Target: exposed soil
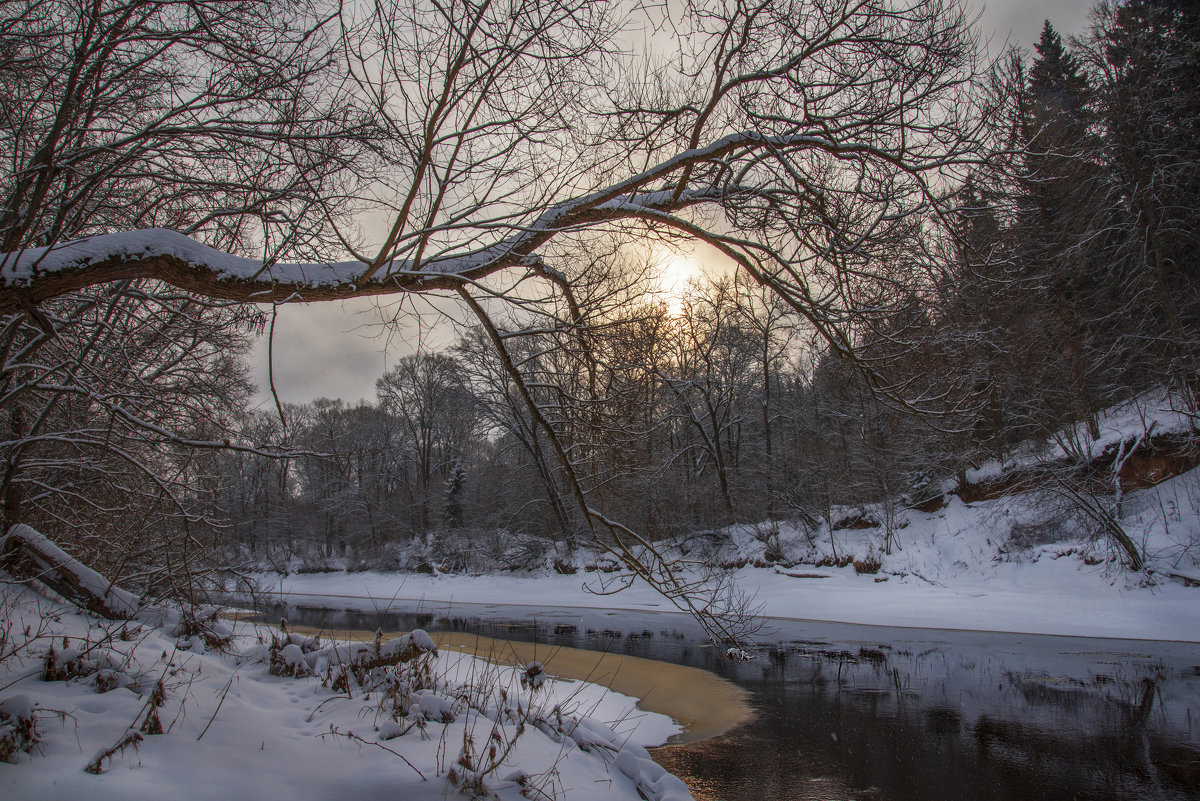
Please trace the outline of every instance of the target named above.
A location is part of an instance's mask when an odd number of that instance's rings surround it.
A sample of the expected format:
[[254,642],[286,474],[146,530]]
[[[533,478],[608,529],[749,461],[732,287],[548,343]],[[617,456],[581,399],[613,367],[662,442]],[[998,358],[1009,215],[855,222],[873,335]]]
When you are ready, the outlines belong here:
[[[1144,443],[1125,460],[1119,475],[1125,491],[1148,488],[1200,465],[1200,445],[1194,437],[1171,434],[1153,437]],[[965,503],[974,503],[1034,489],[1047,480],[1051,470],[1062,470],[1062,464],[1015,469],[993,478],[959,487],[955,492]],[[1102,493],[1115,491],[1112,475],[1112,468],[1119,451],[1119,446],[1110,446],[1102,455],[1085,465],[1076,466],[1073,471],[1076,476],[1086,482],[1093,491]]]

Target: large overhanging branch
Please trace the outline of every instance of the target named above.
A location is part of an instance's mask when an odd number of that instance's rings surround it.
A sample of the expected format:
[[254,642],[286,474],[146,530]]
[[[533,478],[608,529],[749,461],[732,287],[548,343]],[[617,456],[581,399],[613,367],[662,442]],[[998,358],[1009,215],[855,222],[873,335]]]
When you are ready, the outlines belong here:
[[[415,263],[394,261],[378,272],[364,261],[321,263],[271,263],[221,252],[174,231],[156,229],[101,235],[43,248],[30,248],[0,257],[0,311],[28,310],[50,299],[97,284],[148,277],[209,298],[239,302],[276,303],[342,300],[351,298],[455,288],[509,268],[538,266],[538,250],[557,235],[601,224],[646,218],[649,213],[673,213],[700,203],[722,204],[738,197],[740,186],[699,184],[681,193],[673,187],[670,177],[688,168],[727,163],[746,156],[779,158],[802,151],[817,151],[840,158],[862,158],[878,162],[894,162],[893,155],[866,144],[842,143],[811,135],[769,136],[744,131],[721,138],[706,147],[687,150],[651,168],[601,190],[554,205],[526,224],[504,224],[514,231],[493,245]],[[907,165],[902,169],[916,173],[933,165]],[[500,223],[489,222],[481,227],[499,227]]]

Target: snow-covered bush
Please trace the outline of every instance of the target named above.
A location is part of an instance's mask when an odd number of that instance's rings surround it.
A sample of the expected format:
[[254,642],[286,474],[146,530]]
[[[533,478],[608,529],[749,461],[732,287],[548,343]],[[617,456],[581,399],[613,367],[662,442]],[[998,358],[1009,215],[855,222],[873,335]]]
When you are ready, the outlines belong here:
[[233,628],[229,623],[221,620],[219,608],[208,606],[184,606],[179,611],[178,620],[167,629],[171,635],[180,639],[177,645],[181,650],[197,651],[202,652],[206,649],[225,651],[230,647],[233,637]]
[[1042,520],[1029,522],[1023,521],[1014,522],[1011,527],[1005,544],[1008,549],[1025,550],[1038,546],[1058,542],[1064,538],[1064,522],[1061,518],[1052,517]]
[[770,521],[753,526],[754,537],[763,547],[762,559],[769,563],[775,563],[785,561],[786,557],[781,537],[779,522]]
[[0,761],[10,763],[15,762],[20,753],[29,753],[41,740],[37,725],[36,708],[33,702],[25,695],[15,695],[0,701]]
[[113,637],[111,632],[100,629],[101,634],[94,639],[90,636],[73,645],[70,639],[65,637],[58,643],[52,643],[43,655],[42,662],[41,680],[47,682],[85,680],[91,684],[97,692],[104,693],[123,687],[139,693],[148,678],[133,666],[128,655],[112,648]]
[[548,677],[548,675],[542,663],[537,661],[532,661],[527,664],[521,672],[520,679],[522,686],[536,691],[543,687]]
[[854,559],[853,564],[856,574],[877,574],[882,566],[882,557],[871,548],[866,555],[860,559]]

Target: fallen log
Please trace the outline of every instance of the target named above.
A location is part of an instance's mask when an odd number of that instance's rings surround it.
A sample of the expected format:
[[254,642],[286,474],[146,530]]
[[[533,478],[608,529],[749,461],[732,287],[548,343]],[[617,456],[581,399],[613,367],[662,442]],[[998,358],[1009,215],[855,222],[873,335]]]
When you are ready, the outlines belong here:
[[11,527],[0,543],[0,564],[15,578],[24,582],[36,582],[51,590],[69,602],[95,615],[112,620],[131,619],[142,605],[138,597],[114,584],[61,549],[48,538],[28,525],[18,524]]

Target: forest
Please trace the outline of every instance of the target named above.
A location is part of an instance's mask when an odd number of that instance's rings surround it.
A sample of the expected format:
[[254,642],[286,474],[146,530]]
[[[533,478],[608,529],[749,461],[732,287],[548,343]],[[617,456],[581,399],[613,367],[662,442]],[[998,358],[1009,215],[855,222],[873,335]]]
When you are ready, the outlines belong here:
[[[1047,22],[1036,45],[986,61],[966,10],[947,0],[688,3],[682,16],[580,1],[430,4],[394,2],[331,9],[303,3],[17,0],[0,30],[0,251],[0,406],[3,525],[27,524],[122,585],[164,597],[191,597],[249,569],[379,568],[460,571],[578,566],[579,547],[669,588],[671,567],[655,561],[656,545],[690,533],[781,520],[826,536],[855,511],[882,519],[888,551],[893,511],[970,491],[969,471],[1022,454],[1073,453],[1045,463],[1037,481],[1052,483],[1127,568],[1141,570],[1146,556],[1121,536],[1110,485],[1097,486],[1088,443],[1103,410],[1156,393],[1195,422],[1200,393],[1200,7],[1184,0],[1099,2],[1085,34],[1065,39]],[[401,357],[377,382],[376,400],[353,406],[335,398],[255,409],[244,355],[280,304],[399,293],[441,294],[471,314],[448,347]],[[669,298],[656,289],[662,254],[683,252],[699,240],[726,261]],[[1197,446],[1189,436],[1162,439],[1130,443],[1194,465]],[[662,58],[630,56],[631,29],[664,44]],[[372,214],[387,221],[372,240],[361,221]]]
[[[1097,0],[1085,25],[1010,44],[982,27],[988,12],[971,0],[6,0],[0,18],[0,797],[19,799],[363,798],[614,801],[734,798],[1195,799],[1200,785],[1200,674],[1196,666],[1200,546],[1200,4],[1192,0]],[[329,368],[329,347],[306,352],[281,319],[373,302],[381,339],[418,345],[391,353],[368,399],[290,397],[278,390],[277,355],[296,345],[311,372]],[[248,356],[266,345],[265,382],[257,387]]]

